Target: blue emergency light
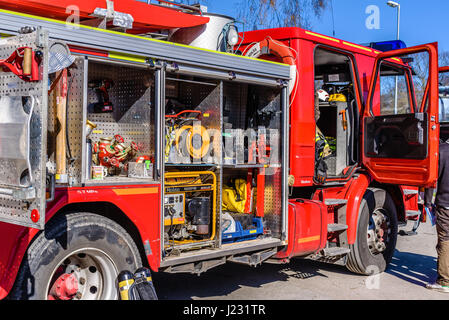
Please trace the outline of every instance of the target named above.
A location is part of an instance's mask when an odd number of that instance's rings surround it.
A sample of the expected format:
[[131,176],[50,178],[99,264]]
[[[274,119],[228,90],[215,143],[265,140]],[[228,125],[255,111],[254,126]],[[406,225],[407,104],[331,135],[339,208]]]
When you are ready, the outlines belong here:
[[377,50],[385,52],[386,51],[390,51],[400,49],[407,48],[407,45],[401,40],[393,40],[391,41],[373,42],[369,44],[369,48],[370,47]]

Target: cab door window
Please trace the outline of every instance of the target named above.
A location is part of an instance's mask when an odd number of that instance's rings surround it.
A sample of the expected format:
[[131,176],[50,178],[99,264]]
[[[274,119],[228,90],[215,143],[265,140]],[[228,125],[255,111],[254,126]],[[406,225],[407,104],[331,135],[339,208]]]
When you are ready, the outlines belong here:
[[413,112],[413,101],[410,88],[412,88],[408,71],[405,69],[384,63],[381,65],[380,74],[380,115],[384,115],[405,114]]

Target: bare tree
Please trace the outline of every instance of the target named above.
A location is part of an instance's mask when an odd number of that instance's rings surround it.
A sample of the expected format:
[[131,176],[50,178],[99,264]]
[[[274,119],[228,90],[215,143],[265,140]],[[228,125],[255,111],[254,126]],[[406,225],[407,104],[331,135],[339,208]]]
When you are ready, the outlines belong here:
[[[413,69],[413,85],[415,93],[416,101],[418,107],[421,106],[428,81],[429,71],[429,57],[428,53],[419,53],[408,56],[408,65]],[[381,97],[383,104],[389,113],[393,113],[394,100],[395,96],[395,76],[386,77],[385,75],[381,87]],[[398,113],[410,112],[404,109],[404,106],[409,106],[407,91],[407,87],[403,77],[399,77],[398,90]],[[439,53],[439,66],[449,66],[449,51],[444,51]],[[449,73],[440,74],[439,80],[440,86],[449,86]]]
[[[439,65],[442,66],[449,66],[449,51],[444,51],[439,53]],[[449,86],[449,73],[442,73],[440,76],[439,81],[442,86]]]
[[294,27],[311,28],[311,17],[319,17],[330,2],[332,0],[241,0],[239,6],[237,17],[251,29],[255,30],[259,29],[283,27]]
[[[427,53],[422,53],[413,55],[413,60],[410,65],[415,73],[414,78],[414,85],[417,99],[419,102],[422,97],[428,81],[429,57]],[[439,66],[449,66],[449,51],[443,51],[439,53]],[[440,85],[445,86],[449,86],[449,73],[442,73],[439,78]]]

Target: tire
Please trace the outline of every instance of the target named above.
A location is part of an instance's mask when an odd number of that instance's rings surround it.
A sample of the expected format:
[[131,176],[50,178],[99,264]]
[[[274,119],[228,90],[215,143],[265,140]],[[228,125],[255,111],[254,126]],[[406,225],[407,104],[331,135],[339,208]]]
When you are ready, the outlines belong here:
[[381,273],[385,271],[393,256],[395,250],[398,230],[397,215],[396,207],[391,197],[385,190],[374,188],[369,188],[366,192],[361,202],[359,212],[356,237],[355,243],[350,246],[346,267],[352,272],[364,275],[371,275]]
[[135,270],[143,265],[138,248],[130,236],[120,225],[109,219],[95,214],[82,212],[83,213],[70,213],[59,216],[47,223],[44,231],[39,234],[29,247],[25,255],[9,298],[16,300],[42,300],[55,297],[49,294],[54,282],[63,275],[75,273],[78,287],[77,292],[69,297],[62,297],[77,300],[117,300],[119,296],[117,288],[117,275],[123,270]]

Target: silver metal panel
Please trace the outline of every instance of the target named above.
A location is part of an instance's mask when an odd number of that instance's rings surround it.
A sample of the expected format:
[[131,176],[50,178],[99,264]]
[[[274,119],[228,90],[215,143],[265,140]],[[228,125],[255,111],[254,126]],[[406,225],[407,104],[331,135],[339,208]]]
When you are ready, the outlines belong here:
[[[336,102],[337,110],[337,122],[336,126],[337,130],[336,145],[336,172],[335,170],[336,175],[341,175],[348,164],[348,159],[349,151],[348,149],[350,144],[348,140],[349,138],[349,132],[351,132],[350,123],[348,115],[348,104],[345,102]],[[342,117],[341,112],[346,112],[346,131],[343,125],[343,121]]]
[[348,109],[348,104],[345,102],[335,102],[335,105],[333,104],[327,107],[336,111],[334,113],[336,117],[335,119],[336,147],[336,152],[332,154],[332,155],[325,159],[325,161],[328,166],[328,176],[337,176],[342,175],[343,171],[348,165],[348,159],[350,142],[349,139],[350,138],[349,134],[351,131],[350,122],[347,116],[347,127],[345,131],[343,124],[343,120],[341,112],[346,112],[346,116]]
[[22,187],[21,178],[22,173],[26,170],[30,170],[29,148],[30,136],[30,123],[32,111],[35,104],[35,97],[10,96],[2,95],[0,98],[0,108],[1,112],[0,123],[0,163],[2,171],[6,173],[1,179],[1,184],[16,187]]
[[232,68],[231,66],[228,70],[220,70],[206,69],[202,67],[198,67],[185,65],[177,65],[177,73],[184,74],[192,76],[200,76],[214,79],[227,80],[231,80],[237,83],[246,83],[258,85],[271,86],[279,86],[280,82],[276,79],[253,75],[246,75],[241,73],[237,73],[229,72]]
[[24,16],[0,10],[1,32],[15,34],[22,26],[32,26],[36,27],[40,26],[45,29],[49,30],[50,38],[66,41],[67,43],[97,49],[116,51],[126,53],[146,56],[149,55],[154,58],[196,66],[204,66],[212,69],[228,71],[261,77],[278,78],[286,80],[290,79],[290,69],[287,65],[272,63],[266,61],[251,59],[239,56],[201,49],[148,38],[133,36],[129,36],[115,32],[73,25],[60,22],[46,20],[38,17]]
[[[86,108],[88,101],[88,70],[89,60],[86,58],[84,58],[82,63],[83,67],[83,77],[82,75],[83,82],[82,91],[83,89],[82,99],[83,103],[82,114],[82,137],[86,137],[87,133],[87,128],[85,124],[87,123],[87,108]],[[84,172],[81,177],[81,184],[85,184],[90,177],[90,172],[88,172],[88,163],[90,159],[87,159],[87,141],[82,143],[83,147],[81,152],[82,156],[81,164],[82,172]],[[88,152],[91,153],[93,152]]]
[[289,138],[289,125],[290,121],[289,116],[290,112],[289,107],[289,103],[290,101],[287,87],[282,88],[282,94],[281,98],[282,122],[281,126],[282,130],[282,163],[282,175],[281,180],[282,196],[281,200],[282,204],[281,206],[282,218],[282,240],[288,240],[288,198],[289,194],[288,185],[288,177],[290,165],[289,162],[290,157],[289,152],[290,143]]
[[183,253],[181,256],[177,257],[176,256],[167,258],[161,262],[161,267],[166,267],[174,265],[178,265],[198,261],[202,261],[212,259],[219,257],[235,255],[247,252],[257,251],[280,246],[283,244],[279,239],[273,238],[265,238],[260,240],[254,241],[236,242],[238,243],[227,244],[223,245],[220,249],[214,250],[210,250],[209,248],[200,250],[193,250],[189,252]]
[[155,96],[156,102],[156,127],[158,140],[156,144],[156,150],[159,150],[156,154],[157,159],[157,163],[156,167],[158,179],[160,179],[161,187],[160,207],[159,211],[160,231],[160,261],[162,261],[164,254],[165,243],[163,235],[164,235],[164,214],[163,210],[164,206],[165,184],[165,167],[164,162],[165,158],[163,149],[165,138],[165,100],[166,96],[165,87],[166,76],[165,71],[158,69],[155,73],[155,88],[156,92]]
[[[47,128],[48,52],[48,34],[39,30],[38,32],[8,38],[0,40],[0,59],[4,59],[10,56],[17,48],[26,46],[43,53],[42,62],[40,68],[41,80],[34,82],[26,82],[9,72],[0,72],[0,113],[2,117],[0,121],[0,179],[0,221],[42,229],[44,225],[45,216],[46,168],[47,131],[42,128]],[[36,222],[31,221],[30,217],[32,210],[38,210],[40,219]]]

